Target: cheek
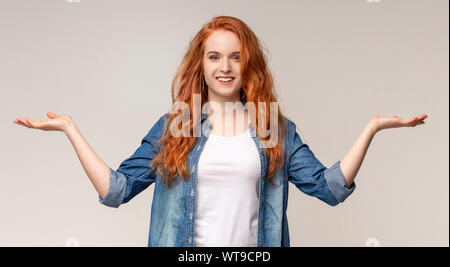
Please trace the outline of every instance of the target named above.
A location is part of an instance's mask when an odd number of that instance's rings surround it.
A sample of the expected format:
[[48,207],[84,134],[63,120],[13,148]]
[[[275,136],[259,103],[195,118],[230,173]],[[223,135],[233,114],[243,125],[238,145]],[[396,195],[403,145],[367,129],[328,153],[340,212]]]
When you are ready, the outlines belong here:
[[212,75],[211,71],[210,66],[206,65],[208,64],[203,64],[203,75],[205,80],[208,85],[210,84]]
[[236,84],[237,88],[241,88],[242,87],[242,83],[243,83],[242,77],[239,77],[239,79]]
[[216,71],[217,67],[216,65],[210,62],[204,62],[203,65],[203,70],[205,74],[209,77],[211,77],[215,71]]
[[205,73],[205,78],[204,76],[206,84],[208,87],[209,88],[213,88],[217,85],[215,85],[215,81],[212,77],[211,75],[213,74],[209,74]]

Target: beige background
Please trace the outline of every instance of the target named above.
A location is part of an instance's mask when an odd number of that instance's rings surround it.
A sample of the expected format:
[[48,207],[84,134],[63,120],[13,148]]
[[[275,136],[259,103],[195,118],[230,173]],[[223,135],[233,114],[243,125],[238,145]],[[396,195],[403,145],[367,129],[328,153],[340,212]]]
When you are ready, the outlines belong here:
[[231,15],[242,19],[253,29],[267,49],[270,67],[273,72],[282,109],[297,125],[303,140],[327,167],[343,157],[373,115],[394,115],[409,117],[424,113],[429,115],[425,125],[414,128],[387,129],[375,136],[356,179],[357,189],[343,204],[333,207],[305,194],[290,184],[288,215],[292,246],[365,246],[368,239],[375,238],[380,246],[449,246],[449,153],[448,0],[382,0],[370,2],[366,0],[242,1],[214,1],[80,0],[78,4],[60,0],[0,0],[0,117],[1,127],[0,246],[147,246],[153,185],[117,210],[99,204],[97,194],[85,173],[69,141],[63,133],[28,129],[11,123],[17,116],[29,116],[32,120],[44,119],[47,111],[71,115],[90,144],[105,162],[114,169],[134,152],[149,129],[170,106],[170,83],[189,41],[205,22],[217,15]]

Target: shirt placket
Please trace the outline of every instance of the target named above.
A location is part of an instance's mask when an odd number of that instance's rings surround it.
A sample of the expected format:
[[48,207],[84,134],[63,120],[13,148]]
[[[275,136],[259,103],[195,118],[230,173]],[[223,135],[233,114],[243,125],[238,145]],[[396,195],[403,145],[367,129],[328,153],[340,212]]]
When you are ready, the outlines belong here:
[[260,176],[259,199],[258,206],[259,204],[258,211],[258,235],[257,242],[258,247],[264,247],[264,222],[263,224],[264,216],[264,195],[265,181],[264,177],[266,176],[266,154],[261,142],[257,136],[253,127],[251,123],[249,126],[251,135],[257,147],[259,152],[261,169]]
[[196,196],[196,191],[197,175],[199,158],[205,144],[209,136],[210,128],[210,123],[208,119],[205,119],[204,123],[206,124],[205,137],[203,134],[198,138],[197,143],[192,152],[192,160],[189,165],[191,173],[191,176],[188,183],[188,208],[187,212],[186,225],[187,229],[186,230],[185,242],[186,242],[185,246],[190,247],[194,247],[194,226],[195,220]]

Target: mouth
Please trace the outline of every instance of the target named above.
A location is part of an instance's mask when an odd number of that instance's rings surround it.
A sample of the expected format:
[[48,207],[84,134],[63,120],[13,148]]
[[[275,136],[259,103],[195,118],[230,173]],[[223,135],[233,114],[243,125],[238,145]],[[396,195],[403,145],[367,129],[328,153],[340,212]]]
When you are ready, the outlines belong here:
[[220,84],[227,85],[232,84],[232,83],[235,78],[236,77],[228,76],[217,76],[216,79]]

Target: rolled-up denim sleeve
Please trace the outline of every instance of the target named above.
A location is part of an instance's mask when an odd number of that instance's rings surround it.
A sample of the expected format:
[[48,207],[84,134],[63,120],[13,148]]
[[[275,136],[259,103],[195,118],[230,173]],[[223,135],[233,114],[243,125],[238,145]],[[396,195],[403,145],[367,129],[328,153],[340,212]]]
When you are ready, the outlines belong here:
[[345,178],[342,172],[340,165],[340,161],[339,161],[332,166],[324,171],[324,177],[327,181],[328,186],[330,190],[339,202],[343,202],[350,194],[352,194],[356,187],[356,185],[354,181],[353,182],[349,189],[346,186]]
[[128,202],[135,196],[144,190],[156,180],[155,173],[151,167],[151,163],[159,151],[158,141],[163,133],[165,124],[165,113],[150,130],[145,137],[141,140],[141,144],[131,156],[122,162],[117,170],[110,169],[110,184],[107,193],[104,198],[99,196],[99,202],[104,205],[117,208],[122,204]]
[[117,208],[122,204],[125,194],[127,182],[127,180],[124,174],[115,171],[110,168],[110,185],[107,193],[104,199],[99,196],[99,202],[104,205]]
[[301,191],[309,195],[317,198],[332,206],[334,206],[342,202],[354,191],[356,184],[353,182],[350,188],[346,187],[344,176],[340,167],[340,161],[337,162],[329,168],[325,167],[315,156],[307,144],[304,144],[295,129],[295,124],[293,124],[291,131],[289,155],[288,172],[289,180]]

